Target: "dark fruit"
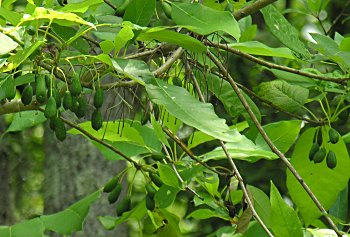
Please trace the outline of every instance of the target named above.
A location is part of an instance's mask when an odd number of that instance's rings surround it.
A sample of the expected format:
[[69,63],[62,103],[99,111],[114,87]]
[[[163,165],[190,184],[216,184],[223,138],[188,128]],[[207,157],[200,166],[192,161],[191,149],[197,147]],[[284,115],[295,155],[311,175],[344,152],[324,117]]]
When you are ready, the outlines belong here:
[[9,77],[5,83],[6,83],[5,90],[5,97],[9,100],[11,100],[15,98],[16,94],[16,88],[14,79],[11,75],[11,77]]
[[108,196],[108,200],[110,204],[115,203],[118,199],[120,195],[122,187],[121,184],[117,183],[117,184],[114,189],[110,192]]
[[46,118],[52,118],[56,116],[57,114],[57,107],[55,99],[52,95],[48,100],[48,101],[45,108],[44,114]]
[[77,98],[78,106],[75,112],[75,114],[76,114],[78,118],[84,117],[87,111],[87,101],[85,97],[83,96],[81,96]]
[[146,197],[146,208],[151,211],[153,211],[155,207],[155,202],[153,198],[152,196],[151,198],[151,196],[147,194]]
[[322,128],[321,127],[318,129],[317,136],[317,142],[319,146],[321,146],[323,142]]
[[36,100],[40,103],[44,103],[46,100],[46,92],[47,88],[46,87],[45,76],[46,75],[40,74],[36,76]]
[[149,176],[153,183],[158,187],[162,186],[163,184],[163,183],[158,175],[154,174],[155,173],[150,173]]
[[116,186],[118,184],[119,178],[118,176],[115,176],[111,179],[110,179],[104,187],[103,191],[107,193],[111,192]]
[[313,161],[316,163],[321,163],[324,159],[326,155],[326,149],[322,147],[322,148],[319,149],[315,154],[313,158]]
[[78,74],[74,73],[72,77],[72,82],[70,86],[70,91],[73,96],[79,96],[81,94],[82,90],[82,88],[80,80]]
[[334,128],[330,128],[329,131],[329,138],[331,143],[334,144],[338,142],[339,140],[340,135],[339,134]]
[[95,109],[93,113],[92,112],[91,122],[92,128],[97,131],[98,130],[102,127],[103,121],[102,115],[99,109]]
[[313,143],[310,150],[309,155],[309,160],[312,161],[314,157],[314,156],[316,153],[320,148],[318,144],[317,143]]
[[27,85],[23,90],[21,98],[22,103],[25,105],[29,105],[31,103],[33,95],[33,89],[31,85]]
[[63,102],[63,106],[65,110],[67,110],[71,108],[73,103],[73,99],[71,93],[68,91],[66,91],[64,95]]
[[145,188],[147,192],[148,195],[153,198],[156,192],[156,189],[151,185],[153,184],[147,183],[145,186]]
[[56,117],[55,119],[54,117],[54,127],[56,138],[61,141],[63,141],[66,137],[66,130],[65,126],[63,122],[60,118]]
[[117,203],[116,208],[117,217],[118,216],[120,216],[125,212],[129,210],[130,210],[131,201],[129,197],[125,197],[124,199]]
[[327,155],[326,161],[327,165],[328,168],[333,169],[336,167],[337,163],[336,155],[333,151],[329,151]]
[[95,108],[100,108],[103,104],[104,97],[103,90],[101,88],[97,88],[94,95],[94,104]]

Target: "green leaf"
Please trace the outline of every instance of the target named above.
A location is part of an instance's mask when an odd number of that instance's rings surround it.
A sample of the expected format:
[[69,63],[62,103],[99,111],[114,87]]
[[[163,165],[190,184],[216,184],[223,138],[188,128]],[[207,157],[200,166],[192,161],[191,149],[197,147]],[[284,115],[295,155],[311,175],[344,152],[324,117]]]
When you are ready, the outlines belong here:
[[125,12],[123,19],[125,21],[129,21],[141,26],[146,26],[149,24],[154,13],[155,12],[156,0],[146,0],[148,1],[140,0],[132,0],[128,5]]
[[201,131],[218,139],[225,141],[239,141],[244,137],[236,131],[231,131],[225,123],[225,120],[219,118],[215,113],[212,105],[208,103],[203,103],[194,98],[186,89],[168,84],[160,80],[155,80],[155,85],[149,84],[146,85],[147,92],[153,102],[166,108],[168,112],[190,126],[194,127]]
[[51,230],[63,235],[69,234],[69,235],[82,229],[85,218],[88,213],[90,207],[101,195],[102,190],[100,190],[93,193],[76,203],[72,205],[63,211],[50,215],[46,215],[41,217],[41,218],[46,230]]
[[175,200],[177,193],[181,190],[178,188],[173,187],[163,184],[156,193],[155,196],[155,200],[159,207],[160,208],[162,209],[167,207],[171,205]]
[[43,112],[37,111],[25,111],[16,113],[15,112],[12,122],[8,128],[5,132],[5,133],[12,132],[22,131],[28,128],[33,127],[46,121],[46,119]]
[[170,145],[166,137],[166,135],[163,131],[161,126],[155,118],[153,114],[151,114],[151,120],[152,126],[156,135],[160,142],[164,143],[166,146],[170,148]]
[[[264,126],[263,127],[268,136],[276,147],[283,153],[286,153],[294,143],[296,140],[299,134],[301,127],[301,121],[297,120],[290,120],[286,121],[281,121],[273,123],[268,124]],[[262,149],[269,150],[271,150],[259,132],[258,136],[255,141],[256,145]],[[282,134],[281,131],[285,131]]]
[[[348,186],[346,186],[345,189],[340,192],[335,203],[333,205],[329,210],[329,214],[341,220],[345,223],[347,219],[348,209]],[[340,226],[339,224],[338,227],[341,231],[342,227],[341,224]]]
[[247,188],[247,189],[252,197],[253,199],[254,208],[261,219],[269,228],[270,225],[270,220],[271,206],[270,201],[267,195],[261,190],[253,186],[248,185]]
[[296,213],[291,207],[286,204],[276,188],[271,181],[270,199],[271,205],[271,210],[270,219],[271,227],[276,237],[303,237],[302,225]]
[[115,55],[126,45],[128,41],[132,39],[134,36],[133,29],[125,22],[122,23],[122,28],[118,33],[115,38],[114,43],[115,51]]
[[310,9],[316,13],[318,13],[315,15],[318,15],[319,12],[326,7],[329,2],[329,0],[307,0],[307,4]]
[[208,219],[216,217],[221,218],[221,217],[222,216],[215,212],[215,210],[205,208],[201,209],[198,209],[190,213],[186,218],[192,218],[190,217],[197,219]]
[[310,54],[303,43],[299,39],[299,31],[294,28],[287,20],[274,6],[270,4],[261,10],[264,17],[265,22],[272,34],[284,45],[297,53],[297,56],[303,59],[307,59],[311,58]]
[[[331,150],[336,153],[337,165],[333,170],[328,168],[325,161],[316,164],[309,161],[308,157],[313,141],[316,128],[308,128],[299,138],[295,146],[291,161],[291,163],[301,176],[305,182],[325,208],[327,210],[331,207],[336,200],[339,192],[343,190],[347,184],[349,179],[350,161],[346,146],[341,138],[338,143],[334,144],[325,142],[323,144],[327,151]],[[291,197],[293,201],[298,207],[301,215],[307,227],[312,222],[321,216],[321,213],[301,185],[291,173],[290,171],[287,171],[287,186]],[[328,134],[329,127],[322,128],[324,141],[329,141]]]
[[0,236],[3,237],[45,237],[44,232],[50,230],[62,235],[71,234],[80,230],[82,230],[82,228],[85,218],[89,211],[90,206],[101,196],[101,190],[100,190],[93,193],[81,200],[72,205],[63,211],[50,215],[45,215],[29,220],[23,222],[12,226],[0,226]]
[[153,81],[154,77],[154,76],[150,71],[146,63],[142,61],[138,60],[128,59],[130,60],[122,59],[112,59],[112,63],[115,70],[120,73],[124,74],[127,77],[133,80],[142,85],[144,85],[150,81]]
[[306,102],[308,98],[309,94],[309,90],[300,86],[288,84],[287,82],[279,80],[274,81],[266,82],[260,84],[257,88],[257,94],[261,97],[269,101],[275,105],[284,109],[290,112],[294,112],[302,108]]
[[169,186],[177,188],[180,188],[180,184],[177,176],[175,172],[172,168],[167,165],[163,164],[158,164],[158,167],[159,175],[163,183]]
[[138,40],[143,41],[149,41],[156,40],[160,42],[166,42],[178,45],[190,51],[198,53],[203,53],[207,50],[203,43],[187,35],[176,32],[159,27],[158,27],[153,28],[142,31],[138,37]]
[[18,44],[9,37],[6,35],[0,32],[0,56],[3,55],[7,54],[15,49],[18,45]]
[[4,18],[13,25],[15,26],[16,25],[20,22],[20,19],[22,19],[22,14],[19,13],[15,11],[11,11],[5,8],[0,6],[0,16]]
[[272,48],[260,42],[256,41],[247,41],[249,42],[237,43],[229,44],[228,46],[232,48],[237,49],[243,52],[254,55],[258,55],[276,57],[280,57],[284,58],[295,59],[295,57],[292,53],[290,49],[286,48]]
[[84,13],[89,10],[89,8],[99,5],[105,1],[102,0],[91,0],[87,1],[77,2],[71,3],[71,2],[67,4],[63,7],[59,9],[59,11],[64,12],[69,12]]
[[289,84],[296,85],[303,87],[310,88],[317,86],[317,85],[314,79],[307,77],[284,71],[275,69],[265,68],[264,69],[271,71],[277,78],[285,81],[289,83]]
[[239,26],[232,14],[226,11],[221,11],[215,10],[197,3],[192,4],[188,3],[172,3],[172,18],[177,25],[184,27],[196,33],[203,35],[207,35],[218,31],[222,31],[231,35],[237,40],[240,38],[240,31]]
[[[233,159],[237,159],[246,161],[251,162],[255,162],[261,159],[273,160],[278,158],[278,156],[272,152],[262,149],[258,146],[253,143],[252,141],[245,137],[241,141],[232,143],[230,142],[226,143],[226,147],[229,153]],[[227,159],[225,154],[221,147],[217,147],[217,148],[203,155],[203,160],[205,161],[215,159],[213,160]]]
[[44,41],[36,41],[35,43],[31,45],[27,48],[23,50],[19,50],[16,54],[9,57],[7,67],[1,69],[5,72],[10,71],[16,68],[22,64],[31,54],[33,54],[36,49],[44,43]]

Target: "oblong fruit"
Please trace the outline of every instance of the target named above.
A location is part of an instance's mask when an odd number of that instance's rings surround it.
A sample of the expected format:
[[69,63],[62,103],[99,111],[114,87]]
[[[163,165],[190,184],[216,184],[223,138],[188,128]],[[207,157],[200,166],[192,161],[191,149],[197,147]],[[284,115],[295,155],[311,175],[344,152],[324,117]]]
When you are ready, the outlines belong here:
[[117,203],[116,208],[117,217],[118,216],[120,216],[125,212],[129,210],[130,210],[131,202],[130,198],[129,197],[125,197],[124,199]]
[[63,122],[60,118],[56,117],[55,119],[54,117],[54,125],[53,125],[54,127],[56,138],[61,141],[63,141],[66,137],[66,130],[65,126]]
[[73,103],[73,99],[71,93],[68,91],[66,91],[63,98],[63,106],[65,110],[67,110],[71,108]]
[[339,140],[340,135],[339,134],[334,128],[330,128],[329,131],[329,138],[331,143],[334,144],[338,142]]
[[40,74],[36,76],[36,100],[40,103],[44,103],[46,100],[46,91],[47,89],[45,79],[45,75],[41,74]]
[[27,85],[23,90],[21,97],[21,100],[24,105],[29,105],[31,103],[33,95],[33,89],[31,85]]
[[314,156],[319,149],[321,148],[319,146],[316,142],[312,144],[309,154],[309,160],[312,161]]
[[156,192],[156,189],[151,185],[153,184],[147,183],[146,182],[145,188],[147,192],[148,195],[153,198]]
[[57,114],[57,107],[55,99],[52,95],[48,100],[48,101],[45,108],[44,114],[46,118],[52,118],[56,116]]
[[62,100],[61,95],[58,89],[56,87],[52,89],[52,95],[55,99],[57,108],[59,108],[61,106],[62,102],[61,102]]
[[94,95],[94,104],[95,108],[100,108],[103,104],[104,97],[103,90],[101,88],[97,88]]
[[114,176],[113,178],[108,181],[104,187],[103,192],[109,193],[110,192],[115,188],[118,183],[119,179],[119,177],[118,176]]
[[11,100],[15,98],[16,94],[16,88],[14,79],[11,75],[6,81],[5,84],[6,82],[5,91],[5,97],[9,100]]
[[70,86],[70,91],[73,96],[77,96],[81,94],[82,90],[82,88],[80,80],[78,74],[74,73],[72,77],[72,82]]
[[171,8],[170,4],[167,3],[162,1],[161,4],[161,6],[166,16],[170,19],[171,19],[172,6]]
[[97,131],[98,130],[102,127],[103,121],[102,115],[99,109],[95,109],[93,113],[92,112],[91,122],[92,128]]
[[322,129],[320,126],[317,133],[317,142],[319,146],[321,146],[323,142],[323,138]]
[[77,98],[78,106],[75,112],[75,114],[76,114],[78,118],[84,117],[87,111],[87,101],[85,97],[83,96],[81,96]]
[[327,155],[326,161],[327,165],[328,168],[333,169],[335,168],[337,164],[337,160],[336,155],[333,151],[329,151]]
[[146,208],[151,211],[153,211],[155,207],[155,202],[154,198],[147,194],[146,197]]
[[150,173],[149,176],[153,183],[158,187],[162,186],[163,184],[163,183],[158,175],[154,174],[155,173]]
[[322,147],[322,148],[319,149],[315,154],[313,158],[313,161],[316,163],[321,163],[324,159],[326,155],[326,149]]
[[110,204],[115,203],[118,199],[120,195],[122,187],[121,184],[117,183],[117,184],[114,189],[110,192],[108,196],[108,200]]

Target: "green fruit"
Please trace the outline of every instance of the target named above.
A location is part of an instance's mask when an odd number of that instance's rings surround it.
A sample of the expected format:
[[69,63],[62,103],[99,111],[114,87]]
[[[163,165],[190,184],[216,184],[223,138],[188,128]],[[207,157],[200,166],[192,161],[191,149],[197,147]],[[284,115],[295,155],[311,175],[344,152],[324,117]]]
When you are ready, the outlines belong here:
[[68,91],[66,91],[64,95],[63,102],[63,106],[65,110],[67,110],[71,108],[73,103],[73,99],[71,93]]
[[94,104],[95,108],[100,108],[103,104],[104,97],[103,90],[101,88],[97,88],[94,95]]
[[153,211],[155,208],[155,202],[153,198],[152,196],[151,198],[151,196],[147,194],[146,197],[146,207],[148,210]]
[[318,144],[317,143],[313,143],[310,150],[309,155],[309,160],[312,161],[314,157],[314,156],[316,153],[320,148]]
[[54,117],[54,127],[56,138],[61,141],[63,141],[66,137],[66,130],[65,126],[63,122],[60,118],[56,117],[55,119]]
[[146,190],[148,195],[153,198],[156,192],[156,189],[151,185],[153,184],[147,183],[145,186]]
[[31,103],[33,95],[33,89],[31,85],[27,85],[23,90],[21,98],[22,103],[25,105],[29,105]]
[[76,113],[78,109],[79,105],[78,98],[73,96],[72,99],[72,105],[70,109],[72,112]]
[[323,142],[322,128],[320,127],[317,132],[317,142],[319,146],[321,146]]
[[58,89],[57,88],[53,88],[52,91],[52,95],[55,99],[57,108],[58,108],[60,107],[62,103],[60,102],[62,101],[61,94],[60,94]]
[[149,176],[153,183],[158,187],[162,186],[163,184],[163,183],[158,175],[154,174],[155,173],[150,173]]
[[82,90],[82,88],[80,80],[78,74],[74,73],[72,77],[72,82],[70,86],[70,91],[73,96],[79,96],[81,94]]
[[130,198],[129,197],[125,197],[124,199],[117,203],[116,208],[117,217],[118,216],[120,216],[125,212],[129,210],[130,210],[131,202]]
[[48,100],[48,101],[45,108],[44,114],[46,118],[52,118],[56,116],[57,114],[57,107],[55,99],[52,95]]
[[75,114],[76,114],[78,118],[84,117],[87,111],[87,101],[85,97],[83,96],[81,96],[77,98],[78,106],[75,112]]
[[28,26],[27,29],[27,33],[32,36],[36,33],[36,29],[32,26]]
[[40,103],[44,103],[46,100],[46,91],[47,89],[45,79],[45,75],[41,74],[40,74],[36,76],[36,100]]
[[334,128],[330,128],[329,133],[329,138],[331,143],[334,144],[338,142],[339,140],[340,135],[339,134]]
[[336,167],[337,163],[336,155],[333,151],[329,151],[327,155],[326,161],[327,165],[328,168],[333,169]]
[[161,2],[161,6],[166,16],[170,19],[173,17],[171,17],[172,9],[171,5],[165,2]]
[[52,128],[50,129],[54,131],[55,129],[54,120],[56,119],[52,118],[49,120],[49,127]]
[[91,122],[92,128],[97,131],[98,130],[102,127],[103,121],[102,115],[99,109],[95,109],[93,113],[92,112]]
[[9,100],[11,100],[15,98],[16,94],[16,88],[14,79],[11,75],[6,81],[5,92],[5,97]]
[[117,183],[117,184],[113,190],[111,190],[113,191],[109,193],[108,198],[109,203],[111,204],[116,202],[120,195],[122,187],[121,184]]
[[103,192],[109,193],[110,192],[115,188],[119,181],[119,177],[117,176],[115,176],[111,179],[110,179],[104,187]]
[[319,149],[315,154],[313,158],[313,161],[316,163],[321,163],[324,159],[326,155],[326,149],[322,147],[322,148]]

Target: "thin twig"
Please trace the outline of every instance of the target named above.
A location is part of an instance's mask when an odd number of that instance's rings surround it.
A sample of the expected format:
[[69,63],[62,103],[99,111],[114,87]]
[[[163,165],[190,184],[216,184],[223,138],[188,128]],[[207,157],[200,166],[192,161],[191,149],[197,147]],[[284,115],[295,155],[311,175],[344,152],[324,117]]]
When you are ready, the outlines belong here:
[[175,141],[190,158],[215,173],[216,173],[221,176],[225,176],[232,175],[232,174],[223,173],[214,169],[207,164],[196,157],[194,155],[181,140],[168,129],[169,128],[162,127],[163,131],[174,141]]
[[250,107],[247,101],[241,92],[236,83],[225,67],[221,63],[208,49],[207,51],[207,55],[211,60],[219,69],[225,76],[226,74],[226,79],[230,84],[233,89],[236,93],[242,104],[245,108],[253,122],[256,126],[259,132],[262,136],[271,149],[282,161],[287,167],[302,186],[307,193],[321,212],[324,216],[328,223],[335,231],[340,237],[341,234],[331,218],[327,214],[327,212],[323,206],[319,201],[312,191],[297,171],[291,164],[287,158],[284,155],[273,143],[264,130],[262,126],[257,119],[254,113]]
[[[254,207],[254,205],[251,199],[245,186],[244,180],[243,179],[241,175],[226,147],[223,141],[220,140],[220,144],[230,164],[235,175],[239,182],[243,192],[245,198],[254,218],[256,219],[268,235],[268,236],[273,237],[272,233],[270,231],[257,213]],[[197,81],[188,63],[186,61],[185,65],[186,69],[190,74],[192,81],[201,101],[205,103],[205,99],[202,92],[201,91]]]
[[269,68],[276,69],[307,77],[312,78],[318,79],[318,80],[334,82],[340,84],[346,84],[346,81],[350,80],[350,78],[335,78],[327,77],[320,75],[310,73],[299,70],[292,68],[287,67],[268,62],[236,49],[232,48],[225,44],[221,44],[205,40],[205,44],[219,48],[229,52],[243,57],[251,61]]
[[117,8],[108,0],[104,0],[105,3],[109,6],[115,11]]
[[348,0],[345,4],[341,11],[336,18],[332,23],[331,27],[329,29],[326,33],[326,35],[329,35],[331,31],[332,31],[334,27],[338,22],[340,19],[344,14],[347,8],[350,3],[350,0]]
[[203,198],[187,185],[184,184],[184,181],[178,171],[173,161],[170,157],[171,157],[164,143],[162,143],[163,148],[166,154],[166,159],[171,165],[174,171],[182,185],[184,185],[186,190],[188,191],[199,198],[199,199],[204,200]]
[[185,50],[181,47],[179,47],[171,54],[165,63],[161,65],[158,69],[157,69],[152,73],[157,77],[158,77],[168,70],[172,65],[175,61],[179,59],[184,51]]

